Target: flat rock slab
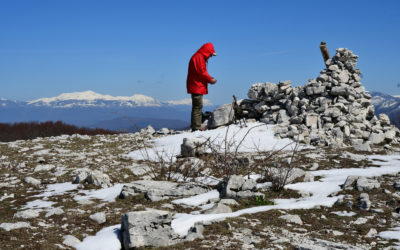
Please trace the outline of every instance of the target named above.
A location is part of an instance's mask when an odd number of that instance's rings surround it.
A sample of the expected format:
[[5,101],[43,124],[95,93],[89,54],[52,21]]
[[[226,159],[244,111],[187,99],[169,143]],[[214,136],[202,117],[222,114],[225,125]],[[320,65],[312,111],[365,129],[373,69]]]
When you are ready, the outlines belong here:
[[18,222],[14,223],[2,223],[0,224],[0,228],[4,229],[5,231],[9,231],[22,228],[31,228],[31,227],[30,223],[26,222]]
[[200,184],[190,182],[186,183],[179,183],[164,181],[140,180],[124,185],[121,192],[120,197],[123,198],[131,196],[135,196],[139,194],[145,194],[145,197],[152,201],[158,201],[160,200],[174,198],[190,196],[206,193],[211,190],[207,186]]
[[122,216],[121,229],[122,244],[125,250],[136,249],[140,247],[159,247],[173,245],[186,240],[192,240],[198,237],[202,237],[202,226],[196,226],[196,228],[191,228],[189,234],[184,239],[175,233],[171,226],[172,217],[172,213],[166,211],[151,209],[144,211],[138,211],[127,213]]
[[14,218],[19,218],[28,219],[35,218],[39,216],[40,212],[39,210],[31,209],[27,209],[29,210],[18,211],[18,212],[14,214]]

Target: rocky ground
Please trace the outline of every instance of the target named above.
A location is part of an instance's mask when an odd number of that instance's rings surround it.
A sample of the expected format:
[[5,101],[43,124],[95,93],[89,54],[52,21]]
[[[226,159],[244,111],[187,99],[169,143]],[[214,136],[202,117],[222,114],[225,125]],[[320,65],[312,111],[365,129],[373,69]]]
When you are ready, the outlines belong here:
[[[279,199],[302,199],[312,196],[312,192],[298,191],[300,185],[321,182],[325,175],[323,171],[382,167],[390,163],[392,168],[400,167],[400,146],[372,146],[372,152],[359,152],[349,147],[335,149],[327,147],[303,148],[296,153],[292,182],[286,189],[276,191],[271,189],[271,183],[262,164],[254,164],[261,153],[265,156],[272,152],[239,153],[235,159],[244,159],[245,164],[237,164],[237,177],[240,183],[240,175],[252,176],[251,181],[243,180],[252,188],[244,189],[245,183],[237,190],[228,181],[222,189],[217,183],[223,179],[224,173],[212,167],[216,155],[206,154],[206,158],[189,157],[177,167],[180,158],[173,164],[164,161],[162,166],[143,160],[136,160],[126,156],[131,152],[151,143],[150,139],[164,136],[146,132],[133,134],[86,136],[63,136],[5,143],[0,143],[0,245],[5,249],[71,249],[87,237],[95,234],[103,228],[120,224],[122,215],[130,212],[141,211],[152,208],[169,212],[171,216],[178,214],[239,214],[233,217],[203,222],[204,230],[196,235],[189,241],[171,240],[174,249],[245,249],[249,248],[264,249],[381,249],[399,246],[399,241],[387,238],[382,232],[393,230],[400,225],[400,169],[370,177],[348,177],[339,190],[329,196],[335,200],[333,204],[287,209],[265,209],[279,204]],[[273,157],[268,158],[268,165],[280,168],[276,164],[288,161],[292,151],[273,151]],[[177,199],[206,193],[212,196],[205,204],[190,205]],[[153,180],[162,182],[174,192],[154,191],[147,189]],[[263,208],[258,212],[242,213],[245,208]],[[204,182],[204,176],[215,181]],[[178,188],[176,183],[186,184]],[[186,185],[190,181],[197,184]],[[225,193],[222,201],[219,196]]]

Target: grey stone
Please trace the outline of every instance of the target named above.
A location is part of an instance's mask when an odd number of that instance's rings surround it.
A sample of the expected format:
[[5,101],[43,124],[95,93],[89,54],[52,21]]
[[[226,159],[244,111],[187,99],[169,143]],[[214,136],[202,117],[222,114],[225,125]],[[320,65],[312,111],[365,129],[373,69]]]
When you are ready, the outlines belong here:
[[156,132],[154,128],[150,125],[149,125],[145,128],[140,130],[140,133],[145,134],[152,135]]
[[313,163],[310,169],[312,171],[317,170],[319,168],[319,164],[317,163]]
[[339,69],[338,65],[332,64],[334,65],[330,65],[328,68],[329,70],[334,71],[338,71]]
[[134,174],[134,175],[139,176],[146,174],[152,171],[152,170],[148,165],[142,164],[137,164],[135,163],[131,166],[126,167]]
[[18,212],[14,214],[14,218],[19,218],[28,219],[35,218],[39,216],[40,212],[39,210],[31,209],[26,209],[28,210],[18,211]]
[[37,165],[34,170],[34,172],[43,171],[49,171],[53,169],[54,167],[55,169],[55,166],[51,164],[47,164],[45,165]]
[[137,181],[124,185],[119,198],[123,198],[143,194],[151,201],[156,201],[173,198],[183,197],[196,195],[208,192],[210,190],[207,186],[200,184],[191,182],[185,183],[178,183],[163,181],[141,180]]
[[95,186],[103,188],[111,187],[112,186],[111,181],[108,175],[103,173],[100,171],[96,170],[92,170],[85,168],[80,168],[82,169],[78,169],[73,172],[74,176],[74,178],[73,183],[77,183],[76,184],[84,182],[95,185]]
[[304,176],[304,177],[303,181],[306,182],[313,182],[314,180],[314,174],[313,176],[310,172],[306,172]]
[[284,220],[289,223],[300,224],[298,225],[303,225],[303,223],[299,215],[295,215],[287,214],[288,215],[283,215],[279,217],[279,218]]
[[201,154],[205,153],[205,141],[189,139],[184,137],[183,142],[181,145],[181,156],[186,157],[192,157],[197,156]]
[[63,244],[68,246],[73,247],[78,244],[82,242],[74,236],[72,235],[67,235],[63,237]]
[[306,118],[306,126],[312,128],[312,129],[316,129],[318,126],[318,116],[316,115],[310,114],[312,115],[307,115]]
[[88,184],[92,184],[98,187],[105,188],[111,187],[112,186],[111,181],[108,175],[96,170],[90,172],[86,179],[86,181]]
[[369,210],[371,207],[371,201],[369,199],[369,195],[366,193],[362,193],[358,199],[358,205],[357,205],[359,209],[364,210]]
[[349,81],[349,76],[348,72],[344,71],[341,71],[338,76],[337,79],[339,82],[346,83]]
[[248,197],[257,196],[256,189],[257,184],[255,180],[251,179],[244,178],[243,176],[239,175],[232,175],[228,180],[225,184],[225,182],[222,182],[218,185],[220,185],[220,189],[221,197],[224,198],[244,198]]
[[163,128],[159,129],[157,132],[156,130],[156,134],[165,135],[169,134],[170,132],[171,131],[167,128]]
[[134,212],[127,213],[122,216],[121,230],[122,244],[125,249],[133,249],[141,247],[158,247],[176,244],[179,237],[172,229],[170,225],[172,220],[172,214],[167,211],[155,210],[151,210]]
[[357,151],[371,152],[372,150],[370,146],[370,143],[366,142],[367,143],[357,143],[353,145],[354,149]]
[[279,124],[283,123],[281,124],[289,124],[289,122],[290,116],[289,118],[288,114],[286,110],[279,110],[278,114],[277,123]]
[[0,224],[0,228],[1,228],[6,231],[9,231],[22,228],[31,228],[31,227],[30,223],[26,222],[18,222],[14,223],[2,223]]
[[53,215],[60,215],[64,213],[63,209],[59,207],[55,208],[53,208],[47,211],[46,215],[45,216],[45,217],[49,217]]
[[371,179],[364,177],[359,177],[356,182],[356,184],[355,186],[358,191],[363,191],[368,192],[374,189],[380,188],[380,184],[377,180]]
[[234,112],[233,108],[232,103],[228,103],[221,106],[214,110],[211,117],[209,121],[208,127],[211,128],[216,128],[221,126],[230,124],[233,120],[234,116]]
[[371,133],[371,135],[369,137],[368,141],[369,141],[373,144],[379,144],[383,142],[384,142],[385,138],[385,134],[383,133]]
[[236,206],[234,205],[239,205],[239,204],[236,200],[232,199],[222,199],[218,202],[221,204],[227,205],[231,205]]
[[349,95],[349,91],[347,86],[336,86],[331,89],[331,95],[336,96],[347,96]]
[[228,206],[220,202],[216,204],[212,207],[212,208],[206,211],[205,214],[214,214],[227,213],[231,213],[232,211],[232,209]]
[[90,219],[98,223],[98,224],[102,224],[106,222],[106,214],[103,212],[100,212],[93,214],[89,216]]
[[36,186],[41,184],[41,181],[38,179],[36,179],[32,177],[25,177],[24,179],[24,183],[25,182],[29,184],[34,185]]
[[393,183],[393,187],[397,190],[400,191],[400,181],[395,182]]
[[379,115],[379,120],[381,121],[381,125],[385,126],[386,125],[390,125],[390,120],[388,116],[389,115],[387,115],[383,113],[382,113],[380,114]]

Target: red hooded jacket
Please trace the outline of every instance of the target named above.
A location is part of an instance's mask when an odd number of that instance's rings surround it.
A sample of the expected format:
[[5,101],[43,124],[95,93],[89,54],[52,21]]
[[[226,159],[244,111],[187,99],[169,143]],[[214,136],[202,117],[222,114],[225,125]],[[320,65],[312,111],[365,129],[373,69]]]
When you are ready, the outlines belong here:
[[192,56],[189,63],[187,79],[187,93],[192,94],[208,94],[208,90],[207,85],[213,78],[208,74],[206,66],[207,61],[210,56],[215,53],[215,51],[212,43],[206,43]]

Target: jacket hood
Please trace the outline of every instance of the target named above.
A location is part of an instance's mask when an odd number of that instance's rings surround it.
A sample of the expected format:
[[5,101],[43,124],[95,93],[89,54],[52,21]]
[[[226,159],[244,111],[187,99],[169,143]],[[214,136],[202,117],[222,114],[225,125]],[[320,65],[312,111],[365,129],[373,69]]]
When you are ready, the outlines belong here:
[[210,56],[212,54],[217,53],[215,51],[212,43],[208,43],[204,44],[196,53],[199,53],[203,55],[208,59]]

